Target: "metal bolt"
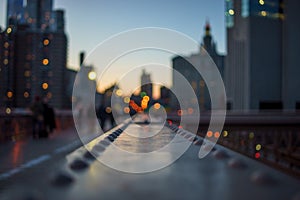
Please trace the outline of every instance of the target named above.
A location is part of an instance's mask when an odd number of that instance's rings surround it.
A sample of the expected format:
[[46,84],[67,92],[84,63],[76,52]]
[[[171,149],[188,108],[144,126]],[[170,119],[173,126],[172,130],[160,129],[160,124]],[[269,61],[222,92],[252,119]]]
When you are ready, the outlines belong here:
[[84,161],[80,159],[76,159],[70,164],[70,168],[73,170],[82,170],[88,167],[88,164]]

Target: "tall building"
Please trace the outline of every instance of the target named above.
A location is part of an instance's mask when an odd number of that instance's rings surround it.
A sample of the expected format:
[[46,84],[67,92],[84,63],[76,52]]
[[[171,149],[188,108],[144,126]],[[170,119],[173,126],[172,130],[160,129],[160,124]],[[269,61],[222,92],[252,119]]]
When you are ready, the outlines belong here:
[[[200,48],[198,52],[189,56],[177,56],[172,59],[173,67],[173,90],[175,89],[185,96],[189,96],[189,94],[184,94],[187,92],[183,83],[180,79],[180,74],[186,79],[193,89],[196,96],[196,100],[191,97],[185,98],[185,102],[182,109],[185,109],[199,107],[203,110],[211,110],[211,104],[210,97],[207,86],[203,78],[196,69],[199,69],[209,71],[212,65],[216,65],[222,77],[223,77],[224,67],[224,56],[219,54],[216,49],[216,45],[212,38],[210,24],[207,22],[204,28],[205,33],[203,37],[203,41]],[[172,108],[179,109],[177,103],[176,96],[172,95],[171,104],[172,104]],[[215,80],[209,80],[213,82]]]
[[153,85],[151,80],[151,76],[149,72],[148,74],[145,69],[142,70],[141,81],[141,92],[145,92],[149,97],[153,98],[152,93],[153,95]]
[[260,0],[256,1],[248,0],[226,0],[227,49],[225,80],[228,102],[231,108],[237,110],[262,109],[267,108],[282,109],[294,109],[296,102],[300,100],[300,95],[294,94],[300,82],[294,75],[299,73],[299,59],[296,59],[294,51],[299,48],[299,21],[296,20],[299,15],[295,8],[300,6],[299,1],[295,0]]
[[[64,26],[63,11],[59,11],[60,15],[59,19],[61,26],[59,29],[50,29],[50,26],[44,27],[43,24],[47,24],[48,14],[52,12],[52,0],[28,0],[26,8],[32,8],[32,12],[35,13],[36,19],[31,18],[31,20],[26,16],[27,21],[22,24],[20,20],[15,24],[10,24],[1,35],[3,45],[0,48],[5,50],[1,51],[0,64],[0,80],[2,84],[0,86],[0,99],[1,105],[16,107],[28,107],[33,100],[35,96],[46,97],[49,99],[49,103],[56,108],[61,108],[70,107],[64,99],[69,99],[65,91],[65,84],[67,77],[66,61],[67,57],[67,38],[65,33],[62,29]],[[39,27],[38,23],[32,22],[41,22]]]

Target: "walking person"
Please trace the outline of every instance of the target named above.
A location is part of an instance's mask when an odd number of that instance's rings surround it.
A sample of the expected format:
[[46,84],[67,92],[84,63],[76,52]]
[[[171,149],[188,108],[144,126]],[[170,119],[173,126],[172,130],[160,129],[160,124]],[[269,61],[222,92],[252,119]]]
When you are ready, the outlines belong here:
[[43,103],[43,110],[44,124],[45,132],[43,133],[47,134],[44,136],[48,137],[48,134],[54,132],[52,131],[56,128],[55,115],[54,110],[48,103],[48,99],[46,98],[44,98]]
[[32,136],[33,138],[37,138],[39,137],[41,132],[42,132],[44,120],[44,108],[39,96],[36,96],[33,103],[30,108],[32,112],[32,118],[33,124],[32,131],[33,129]]

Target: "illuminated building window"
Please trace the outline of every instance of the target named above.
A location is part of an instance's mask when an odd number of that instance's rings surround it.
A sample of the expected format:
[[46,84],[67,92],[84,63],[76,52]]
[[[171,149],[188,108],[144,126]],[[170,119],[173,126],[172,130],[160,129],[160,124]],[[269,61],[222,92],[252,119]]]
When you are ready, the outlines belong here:
[[262,5],[266,4],[265,3],[264,0],[259,0],[259,4]]
[[7,114],[11,114],[11,110],[8,106],[8,109],[7,107],[5,111],[6,113]]
[[10,34],[12,32],[12,28],[10,27],[8,28],[7,29],[7,34]]
[[161,105],[159,103],[155,103],[153,107],[158,110],[159,108],[160,110]]
[[43,44],[45,46],[49,45],[50,41],[48,39],[44,39]]
[[126,107],[123,109],[124,113],[129,113],[130,112],[130,108],[128,107]]
[[267,16],[267,12],[265,11],[261,11],[261,15],[263,16]]
[[24,98],[28,98],[29,97],[29,93],[28,92],[24,92]]
[[4,59],[3,64],[6,65],[8,64],[8,59]]
[[13,96],[13,92],[9,91],[7,93],[7,97],[10,98],[14,97]]
[[42,87],[44,90],[48,89],[49,86],[48,83],[44,83],[43,82]]
[[225,15],[226,21],[226,25],[228,28],[233,27],[234,23],[234,15],[233,4],[233,0],[227,0],[226,3],[226,10]]
[[9,43],[7,42],[4,43],[4,48],[8,48],[9,47]]
[[24,73],[25,78],[26,77],[30,77],[31,73],[29,70],[26,70]]
[[48,65],[49,63],[49,61],[46,57],[45,60],[44,58],[42,62],[43,64],[44,65]]

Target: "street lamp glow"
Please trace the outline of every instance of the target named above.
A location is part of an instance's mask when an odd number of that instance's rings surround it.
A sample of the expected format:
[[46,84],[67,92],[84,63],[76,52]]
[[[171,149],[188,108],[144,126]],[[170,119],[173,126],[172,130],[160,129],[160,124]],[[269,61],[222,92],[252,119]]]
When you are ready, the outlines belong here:
[[152,106],[154,106],[154,108],[158,110],[158,108],[159,110],[161,106],[160,103],[156,103]]
[[120,97],[121,95],[122,97],[123,91],[121,89],[117,89],[119,90],[116,90],[116,95]]
[[49,61],[46,57],[45,60],[44,58],[42,62],[43,64],[44,65],[48,65],[49,63]]
[[96,72],[92,71],[90,72],[89,72],[88,76],[89,80],[95,80],[96,78]]
[[5,111],[7,115],[8,114],[11,114],[11,110],[8,106]]
[[12,28],[8,27],[10,28],[7,28],[7,32],[9,35],[12,31]]
[[125,101],[123,102],[128,104],[130,101],[130,97],[124,97],[123,101]]

